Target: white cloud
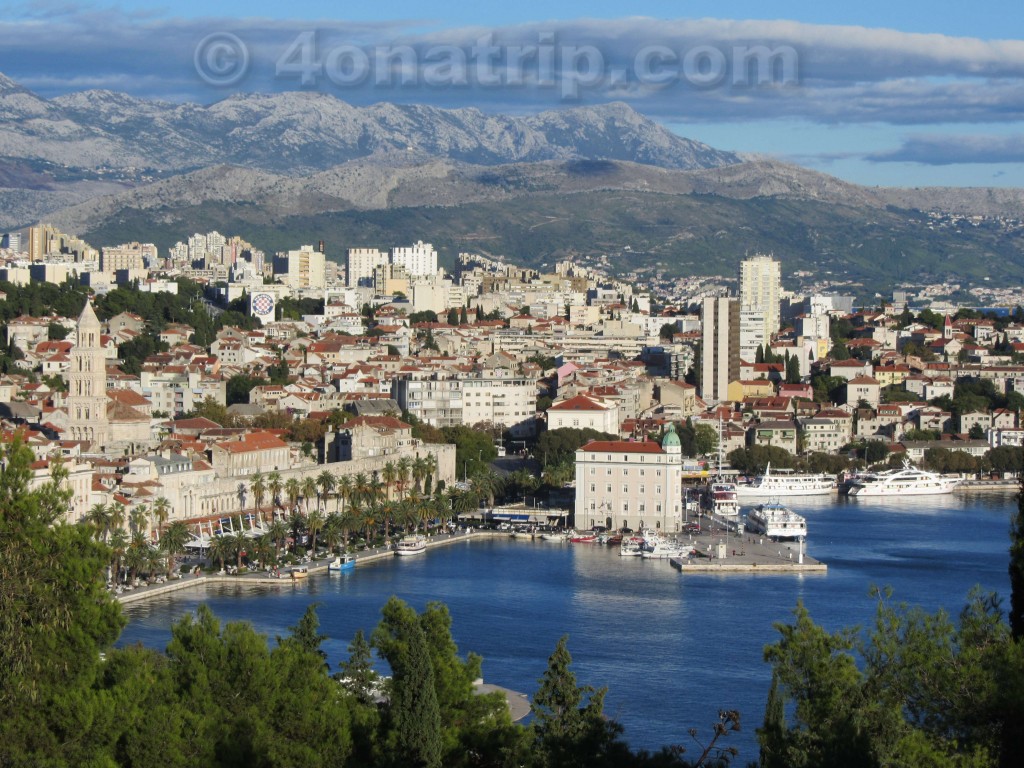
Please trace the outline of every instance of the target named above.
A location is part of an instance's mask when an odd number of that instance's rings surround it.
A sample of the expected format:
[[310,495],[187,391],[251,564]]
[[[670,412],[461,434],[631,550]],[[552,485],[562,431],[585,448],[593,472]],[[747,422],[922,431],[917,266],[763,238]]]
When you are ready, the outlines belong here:
[[[0,25],[0,71],[47,96],[88,87],[106,87],[148,97],[212,102],[228,94],[205,84],[194,72],[193,53],[198,42],[212,32],[231,32],[245,43],[252,58],[249,72],[232,88],[249,91],[276,91],[300,88],[299,78],[278,76],[276,66],[299,33],[316,30],[314,87],[355,103],[393,101],[523,112],[561,105],[567,92],[583,103],[622,99],[654,117],[682,122],[793,118],[825,123],[876,122],[909,125],[960,122],[1003,122],[1024,120],[1024,41],[986,40],[861,27],[814,25],[791,21],[669,20],[634,18],[525,24],[496,29],[470,27],[423,33],[420,20],[354,24],[350,22],[212,18],[196,20],[133,15],[50,3],[36,17],[11,17]],[[364,50],[372,66],[374,46],[411,45],[420,57],[432,46],[452,46],[466,54],[468,83],[425,84],[422,68],[414,85],[376,86],[372,75],[355,87],[338,85],[324,75],[332,52]],[[494,40],[501,63],[506,63],[509,47],[549,47],[554,53],[554,86],[541,86],[538,57],[526,66],[523,84],[509,83],[507,77],[494,87],[480,81],[473,50],[486,35]],[[781,57],[768,84],[738,84],[735,49],[753,46],[794,53],[795,70],[784,83]],[[601,77],[583,77],[578,89],[567,89],[573,74],[570,52],[595,51],[603,68]],[[658,84],[637,76],[637,56],[656,49],[668,83]],[[717,50],[724,62],[721,79],[709,85],[701,81],[700,56],[715,58]]]

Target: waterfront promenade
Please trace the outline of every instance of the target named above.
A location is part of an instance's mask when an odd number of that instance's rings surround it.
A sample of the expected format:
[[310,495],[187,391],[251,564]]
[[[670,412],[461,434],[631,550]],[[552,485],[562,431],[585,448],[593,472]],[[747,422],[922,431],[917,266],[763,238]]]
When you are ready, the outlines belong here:
[[[237,586],[278,586],[302,582],[291,579],[291,568],[305,567],[308,575],[327,572],[328,566],[335,558],[333,554],[329,557],[306,562],[278,571],[276,576],[267,571],[241,571],[236,574],[203,572],[184,575],[168,581],[135,587],[116,595],[117,600],[124,605],[182,590],[213,584],[229,584]],[[486,535],[490,532],[480,532],[470,529],[447,533],[435,534],[427,537],[427,548],[444,546],[469,539],[474,536]],[[393,546],[371,548],[353,553],[357,568],[362,564],[396,556]]]

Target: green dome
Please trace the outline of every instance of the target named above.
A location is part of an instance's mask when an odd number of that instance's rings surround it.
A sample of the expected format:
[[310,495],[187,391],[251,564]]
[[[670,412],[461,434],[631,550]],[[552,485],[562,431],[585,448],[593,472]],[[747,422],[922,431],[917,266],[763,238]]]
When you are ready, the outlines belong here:
[[681,444],[680,439],[675,430],[674,425],[670,423],[662,442],[662,447],[665,448],[674,447],[681,448]]

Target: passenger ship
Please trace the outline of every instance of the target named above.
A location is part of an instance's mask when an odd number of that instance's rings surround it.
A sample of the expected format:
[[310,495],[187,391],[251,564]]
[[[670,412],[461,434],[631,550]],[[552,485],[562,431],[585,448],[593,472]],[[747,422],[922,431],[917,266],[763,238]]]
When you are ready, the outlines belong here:
[[787,472],[772,474],[769,465],[764,474],[745,484],[738,484],[735,491],[740,499],[766,499],[770,498],[824,495],[832,493],[836,487],[835,479],[825,474],[796,474]]
[[772,539],[792,539],[805,538],[807,534],[807,528],[806,519],[778,502],[770,502],[756,507],[748,513],[746,524],[747,530]]
[[960,478],[945,476],[913,467],[909,462],[904,462],[904,468],[874,473],[866,473],[853,476],[845,484],[847,495],[862,497],[890,496],[929,495],[948,494],[960,483]]

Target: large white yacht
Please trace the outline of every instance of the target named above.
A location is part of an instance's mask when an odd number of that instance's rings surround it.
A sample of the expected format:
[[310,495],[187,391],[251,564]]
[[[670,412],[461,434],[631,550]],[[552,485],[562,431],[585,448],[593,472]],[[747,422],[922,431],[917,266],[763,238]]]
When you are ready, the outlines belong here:
[[764,499],[784,497],[823,495],[832,493],[836,487],[835,478],[822,474],[799,474],[777,471],[773,475],[769,464],[764,474],[745,484],[736,485],[736,494],[741,499]]
[[807,534],[806,519],[778,502],[771,502],[754,507],[747,515],[746,526],[748,530],[771,539],[790,539],[805,538]]
[[739,505],[737,497],[737,487],[734,483],[719,479],[712,482],[706,491],[705,500],[705,507],[711,514],[723,517],[736,517],[739,513]]
[[915,495],[933,495],[950,493],[961,482],[959,477],[949,477],[916,468],[905,461],[903,468],[881,472],[860,474],[849,479],[847,492],[849,496],[868,497],[882,496],[893,497]]

